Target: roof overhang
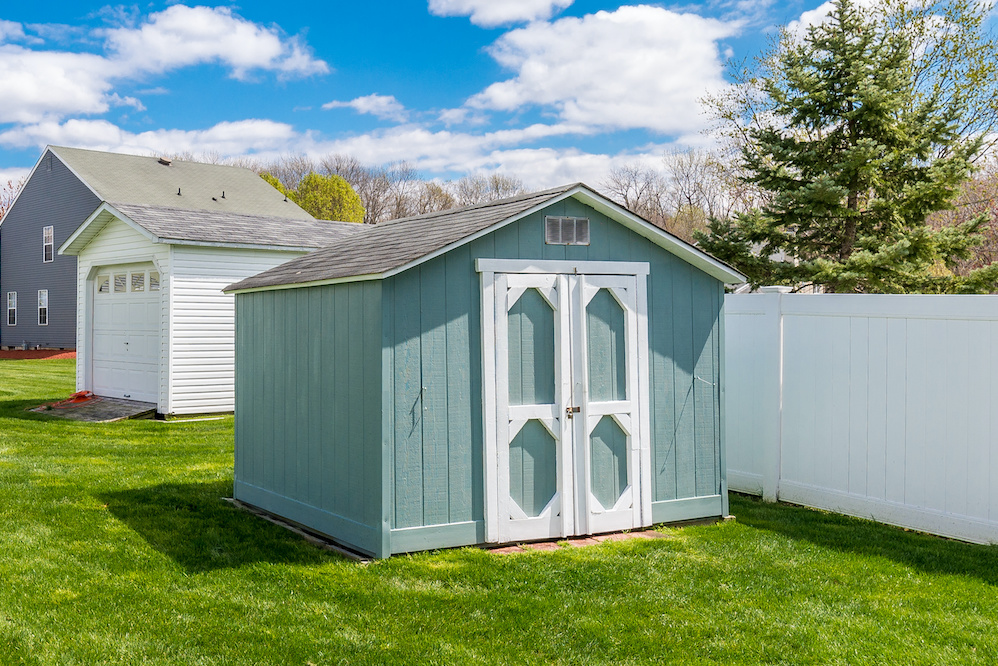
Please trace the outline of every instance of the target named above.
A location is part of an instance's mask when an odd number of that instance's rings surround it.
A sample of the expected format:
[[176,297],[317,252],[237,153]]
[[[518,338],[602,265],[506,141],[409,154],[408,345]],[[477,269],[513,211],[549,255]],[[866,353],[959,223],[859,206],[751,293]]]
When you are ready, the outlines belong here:
[[234,294],[317,286],[368,280],[385,279],[401,273],[531,215],[568,198],[573,198],[605,215],[725,284],[738,284],[746,282],[748,278],[732,267],[714,258],[690,244],[662,230],[607,198],[580,184],[557,196],[547,199],[533,207],[511,216],[476,233],[462,238],[408,263],[385,272],[342,277],[308,282],[284,284],[233,290],[225,287],[224,292]]
[[104,201],[59,248],[59,254],[77,255],[114,219],[120,220],[152,243],[161,244],[207,247],[220,247],[240,249],[267,250],[305,253],[315,250],[317,246],[296,246],[191,240],[157,236],[109,203]]

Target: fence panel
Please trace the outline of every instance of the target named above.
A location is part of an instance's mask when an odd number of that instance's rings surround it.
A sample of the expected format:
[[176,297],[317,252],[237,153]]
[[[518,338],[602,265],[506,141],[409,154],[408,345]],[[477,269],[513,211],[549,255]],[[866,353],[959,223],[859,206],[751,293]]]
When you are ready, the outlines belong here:
[[744,294],[725,297],[727,477],[730,489],[859,516],[978,543],[998,542],[998,379],[998,296]]

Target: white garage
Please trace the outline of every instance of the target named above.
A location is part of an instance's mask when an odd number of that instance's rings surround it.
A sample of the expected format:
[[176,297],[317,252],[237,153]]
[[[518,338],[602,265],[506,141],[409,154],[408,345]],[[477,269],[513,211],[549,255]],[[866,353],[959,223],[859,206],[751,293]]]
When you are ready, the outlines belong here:
[[321,247],[332,245],[361,230],[361,225],[351,223],[274,218],[210,211],[192,211],[166,207],[103,203],[62,246],[59,252],[78,256],[77,353],[77,390],[90,390],[98,395],[154,403],[159,414],[196,414],[234,410],[234,297],[221,293],[223,287]]
[[159,384],[160,319],[160,274],[152,263],[134,265],[99,267],[94,281],[91,367],[93,392],[99,395],[154,403],[158,402]]

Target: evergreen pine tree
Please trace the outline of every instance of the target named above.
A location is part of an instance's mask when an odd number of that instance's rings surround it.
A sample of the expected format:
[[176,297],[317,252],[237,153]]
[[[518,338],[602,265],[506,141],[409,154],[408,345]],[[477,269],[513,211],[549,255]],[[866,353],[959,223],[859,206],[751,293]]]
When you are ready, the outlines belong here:
[[823,23],[810,27],[802,38],[785,32],[773,54],[765,62],[758,86],[768,111],[756,117],[742,153],[748,181],[768,195],[764,207],[726,220],[712,220],[708,234],[698,235],[700,247],[744,271],[753,284],[820,285],[833,292],[985,292],[995,290],[998,264],[958,278],[948,269],[980,239],[975,233],[987,219],[981,216],[955,227],[932,229],[925,222],[930,213],[950,207],[982,147],[982,138],[959,135],[965,109],[959,95],[947,97],[918,90],[916,52],[903,31],[890,29],[883,15],[856,6],[851,0],[836,0],[833,11]]

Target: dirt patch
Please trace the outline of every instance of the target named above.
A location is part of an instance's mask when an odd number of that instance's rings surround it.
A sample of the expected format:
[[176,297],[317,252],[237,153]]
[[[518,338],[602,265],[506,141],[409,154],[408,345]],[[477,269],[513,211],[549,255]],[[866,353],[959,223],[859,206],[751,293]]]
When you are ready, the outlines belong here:
[[48,360],[65,359],[76,359],[76,350],[0,350],[0,360],[33,360],[44,359]]

